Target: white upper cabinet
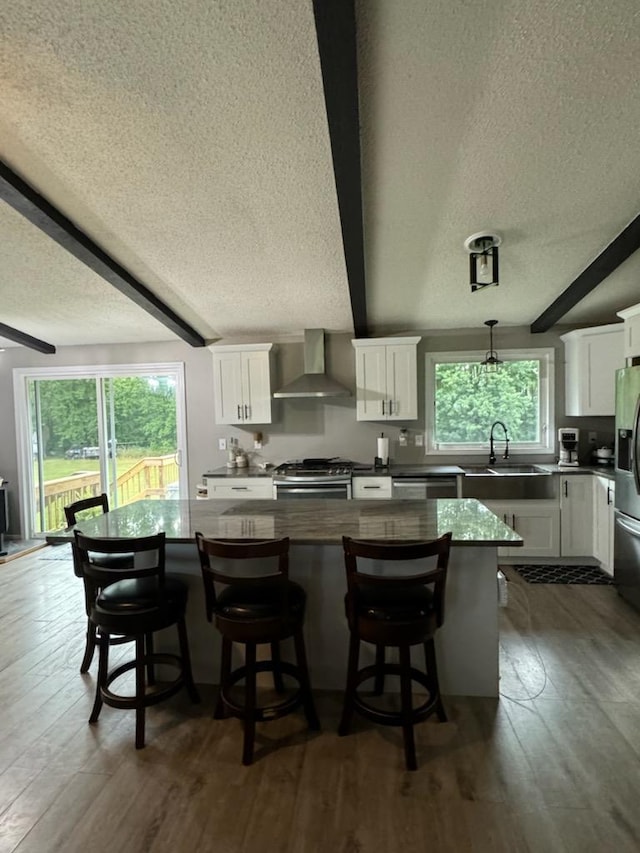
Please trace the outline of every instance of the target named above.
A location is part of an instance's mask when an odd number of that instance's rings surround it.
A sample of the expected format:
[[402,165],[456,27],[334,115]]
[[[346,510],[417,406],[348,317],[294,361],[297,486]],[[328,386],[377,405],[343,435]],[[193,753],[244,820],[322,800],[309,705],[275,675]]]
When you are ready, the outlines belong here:
[[624,328],[622,323],[576,330],[561,336],[565,347],[565,415],[570,416],[603,416],[615,414],[615,371],[625,365],[623,347]]
[[420,337],[402,337],[352,340],[355,351],[357,396],[356,417],[360,421],[416,420],[418,416],[417,387],[417,347]]
[[624,320],[624,345],[623,350],[625,358],[632,358],[640,356],[640,303],[625,309],[621,310],[616,313]]
[[216,424],[265,424],[272,423],[270,368],[270,352],[273,344],[231,345],[210,346],[214,361],[214,397]]

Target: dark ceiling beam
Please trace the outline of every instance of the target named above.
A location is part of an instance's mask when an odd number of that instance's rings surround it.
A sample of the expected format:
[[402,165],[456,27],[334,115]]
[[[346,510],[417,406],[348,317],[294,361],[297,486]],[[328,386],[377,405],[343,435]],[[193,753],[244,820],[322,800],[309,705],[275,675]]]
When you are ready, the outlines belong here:
[[548,330],[640,247],[640,215],[638,215],[585,269],[531,325],[530,329],[531,333],[540,333]]
[[0,322],[0,336],[26,347],[48,354],[53,354],[57,351],[53,345],[31,336],[26,333]]
[[185,341],[195,347],[205,346],[206,342],[202,336],[102,249],[55,207],[11,170],[4,162],[0,161],[0,198],[111,285]]
[[368,337],[365,276],[361,173],[356,27],[354,0],[314,0],[313,5],[333,163],[352,313],[356,337]]

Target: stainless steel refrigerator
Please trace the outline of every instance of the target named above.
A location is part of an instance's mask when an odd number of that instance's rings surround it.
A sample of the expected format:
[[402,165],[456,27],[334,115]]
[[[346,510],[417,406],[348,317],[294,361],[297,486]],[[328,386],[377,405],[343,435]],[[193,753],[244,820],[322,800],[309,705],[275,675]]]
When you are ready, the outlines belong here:
[[615,474],[616,487],[615,498],[614,564],[614,578],[620,595],[640,610],[640,404],[640,365],[623,368],[616,372],[616,417]]

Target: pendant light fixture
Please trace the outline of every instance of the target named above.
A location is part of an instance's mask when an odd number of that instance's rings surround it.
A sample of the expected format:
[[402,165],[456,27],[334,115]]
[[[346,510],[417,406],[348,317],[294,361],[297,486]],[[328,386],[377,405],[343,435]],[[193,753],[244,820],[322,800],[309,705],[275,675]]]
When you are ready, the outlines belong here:
[[471,236],[465,240],[464,246],[470,255],[470,283],[472,292],[490,286],[497,286],[499,282],[499,264],[498,247],[502,241],[501,236],[494,232],[480,232]]
[[494,373],[498,371],[499,367],[503,362],[499,359],[498,355],[493,346],[493,328],[499,322],[495,319],[485,321],[485,325],[489,327],[490,341],[490,348],[486,353],[485,359],[480,363],[486,373]]

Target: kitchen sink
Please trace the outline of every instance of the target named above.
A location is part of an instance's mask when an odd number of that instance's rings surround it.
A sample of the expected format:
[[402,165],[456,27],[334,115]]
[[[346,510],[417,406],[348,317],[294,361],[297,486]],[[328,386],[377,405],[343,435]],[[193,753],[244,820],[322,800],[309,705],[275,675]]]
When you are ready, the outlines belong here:
[[551,472],[541,469],[537,466],[533,465],[518,465],[506,466],[490,466],[486,469],[499,476],[541,476],[549,476]]
[[543,469],[535,465],[521,465],[503,466],[497,465],[495,466],[462,466],[466,476],[476,477],[481,476],[548,476],[552,473]]
[[525,465],[497,466],[462,466],[466,476],[461,478],[461,497],[471,497],[489,501],[534,500],[556,499],[558,495],[558,478],[534,465]]

